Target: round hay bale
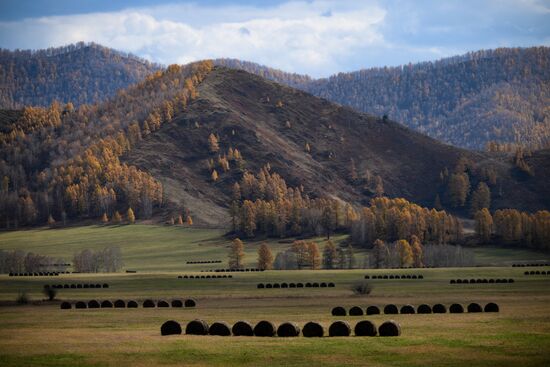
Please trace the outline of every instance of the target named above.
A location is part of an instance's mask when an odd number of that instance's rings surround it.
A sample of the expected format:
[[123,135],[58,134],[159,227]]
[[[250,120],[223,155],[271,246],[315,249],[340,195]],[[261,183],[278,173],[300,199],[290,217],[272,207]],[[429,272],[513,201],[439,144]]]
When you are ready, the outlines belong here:
[[70,287],[72,289],[76,289],[76,285],[75,284],[71,284]]
[[75,308],[78,309],[86,309],[87,307],[86,303],[82,301],[79,301],[75,303]]
[[322,325],[316,322],[309,322],[304,325],[302,332],[303,337],[323,337],[324,335],[324,329]]
[[158,307],[161,308],[159,307],[165,308],[170,307],[169,303],[167,301],[163,300],[159,300],[157,303],[157,307]]
[[119,300],[121,299],[114,301],[114,307],[117,308],[125,308],[126,306],[126,304],[124,300]]
[[489,279],[489,283],[495,283],[495,279]]
[[132,300],[129,300],[127,304],[127,308],[138,308],[138,303],[136,301]]
[[234,324],[232,328],[232,332],[234,336],[253,336],[254,334],[252,325],[249,322],[245,321],[239,321]]
[[161,329],[161,334],[162,336],[171,335],[179,335],[183,332],[182,331],[180,324],[176,321],[170,320],[162,324]]
[[457,279],[456,282],[456,284],[462,284],[462,279]]
[[411,279],[412,278],[413,279],[417,279],[417,275],[412,275]]
[[402,314],[415,314],[415,310],[414,306],[410,305],[405,305],[401,307],[400,312]]
[[388,279],[388,275],[384,275],[383,278],[384,279]]
[[108,300],[105,300],[101,302],[101,308],[112,308],[113,306],[112,302]]
[[71,303],[65,301],[60,304],[60,308],[63,309],[71,309],[72,307]]
[[365,279],[370,279],[370,276],[369,275],[365,275],[364,278]]
[[400,325],[396,321],[390,320],[385,322],[379,327],[378,332],[380,336],[389,337],[400,336],[401,334],[401,329]]
[[451,279],[450,282],[450,284],[454,284],[457,282],[453,279]]
[[372,322],[367,320],[364,320],[357,323],[354,329],[354,332],[356,336],[376,336],[377,334],[377,329],[376,325]]
[[265,287],[263,283],[259,283],[258,285],[257,283],[257,288],[260,289],[264,289]]
[[276,331],[276,327],[273,323],[269,321],[263,320],[256,324],[253,331],[254,331],[254,335],[260,337],[271,337],[275,336]]
[[379,307],[375,306],[368,306],[366,310],[366,314],[369,315],[380,314],[380,310]]
[[329,330],[329,337],[345,336],[349,336],[351,333],[351,328],[349,324],[345,321],[335,321],[330,325]]
[[96,300],[90,300],[88,303],[88,308],[100,308],[100,303]]
[[304,286],[304,284],[302,283],[298,283],[296,284],[297,288],[303,288]]
[[390,275],[389,278],[390,279],[394,279],[394,275]]
[[289,283],[289,288],[296,288],[296,284],[294,283]]
[[184,306],[188,308],[195,307],[196,305],[196,301],[193,299],[186,299],[184,302]]
[[463,313],[464,311],[463,305],[455,303],[449,307],[449,312],[452,313]]
[[105,282],[102,286],[102,288],[109,288],[109,285],[106,283]]
[[352,306],[354,307],[350,308],[349,313],[350,316],[360,316],[364,315],[364,311],[361,307],[357,306]]
[[417,278],[420,279],[424,279],[423,275],[418,275]]
[[493,302],[486,304],[484,308],[484,312],[499,312],[499,306],[495,303],[491,303]]
[[83,288],[88,289],[90,285],[89,284],[85,284],[84,283]]
[[335,283],[329,282],[328,285],[328,287],[335,287]]
[[175,299],[171,301],[171,307],[174,307],[179,308],[183,307],[183,301],[178,299]]
[[430,314],[432,313],[432,309],[429,305],[425,304],[420,304],[422,305],[418,306],[417,311],[418,314]]
[[435,313],[446,313],[447,311],[447,309],[445,305],[441,304],[435,304],[432,308],[432,312]]
[[510,278],[509,280],[508,278],[508,283],[514,283],[514,279]]
[[462,282],[463,284],[467,284],[470,282],[466,279],[463,279]]
[[315,282],[312,284],[312,287],[319,288],[319,283]]
[[525,271],[524,274],[525,275],[529,275],[529,271]]
[[384,314],[398,314],[398,310],[397,306],[393,304],[389,304],[384,307]]
[[265,285],[266,290],[267,289],[269,289],[273,288],[273,285],[268,283],[268,284]]
[[347,313],[345,308],[340,306],[337,306],[333,308],[331,312],[332,316],[347,316]]
[[149,299],[148,299],[143,302],[143,308],[152,308],[156,307],[155,302],[153,300]]
[[100,284],[96,284],[95,287],[96,288],[101,288],[101,285]]
[[186,327],[185,333],[189,335],[207,335],[209,331],[209,327],[207,323],[203,320],[196,319],[188,323]]
[[288,288],[288,284],[286,283],[282,283],[281,286],[281,288]]
[[481,306],[477,303],[470,303],[467,307],[467,311],[470,313],[476,313],[481,312],[483,311]]
[[77,284],[76,288],[78,289],[82,289],[83,285],[82,287],[82,284]]
[[482,282],[485,284],[486,283],[488,283],[488,279],[486,279],[484,278]]
[[285,322],[281,324],[280,324],[278,328],[277,329],[277,336],[282,337],[296,337],[300,335],[300,329],[298,325],[292,322]]
[[305,287],[312,287],[312,283],[307,282],[305,285]]
[[325,282],[321,282],[320,285],[320,287],[322,287],[326,288],[327,287],[327,283]]
[[407,275],[406,278],[407,279],[412,279],[412,276],[411,275]]
[[470,279],[469,282],[471,284],[475,284],[476,283],[476,279]]
[[222,321],[220,322],[215,322],[210,326],[209,331],[209,335],[222,336],[230,336],[231,334],[231,329],[227,323]]

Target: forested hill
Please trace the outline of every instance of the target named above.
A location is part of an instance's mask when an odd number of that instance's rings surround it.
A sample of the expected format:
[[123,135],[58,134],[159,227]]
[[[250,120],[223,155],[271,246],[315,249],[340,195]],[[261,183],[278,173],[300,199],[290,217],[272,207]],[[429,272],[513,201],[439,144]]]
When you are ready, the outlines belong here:
[[429,62],[390,68],[373,68],[350,73],[341,73],[325,79],[312,80],[305,76],[286,73],[259,65],[232,60],[216,60],[215,64],[242,69],[284,84],[296,87],[328,100],[352,107],[357,110],[381,116],[386,114],[390,119],[400,122],[413,129],[450,144],[471,149],[484,149],[489,142],[516,143],[536,149],[550,146],[550,48],[546,47],[508,48],[475,52],[434,62]]
[[27,105],[38,106],[48,106],[55,100],[64,103],[71,102],[75,105],[86,104],[102,101],[114,95],[117,91],[142,80],[148,75],[160,69],[158,65],[152,64],[140,58],[94,44],[80,43],[63,47],[36,51],[24,50],[9,51],[4,49],[0,49],[0,108],[20,108]]

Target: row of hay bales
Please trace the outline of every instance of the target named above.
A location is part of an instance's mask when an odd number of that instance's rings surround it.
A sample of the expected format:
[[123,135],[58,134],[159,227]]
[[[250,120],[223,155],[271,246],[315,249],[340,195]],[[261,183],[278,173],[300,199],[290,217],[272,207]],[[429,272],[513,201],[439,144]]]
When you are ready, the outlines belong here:
[[323,282],[317,283],[319,282],[295,283],[288,283],[284,282],[282,283],[261,283],[257,284],[257,289],[268,289],[291,288],[320,288],[335,287],[335,283],[329,282]]
[[550,266],[550,263],[532,263],[530,264],[512,264],[512,267],[537,267],[546,266]]
[[503,278],[504,279],[492,279],[494,278],[489,279],[483,278],[484,279],[477,278],[479,279],[452,279],[450,280],[450,284],[475,284],[486,283],[484,284],[491,283],[513,283],[516,281],[515,280],[511,278],[507,279]]
[[550,275],[550,271],[526,271],[525,270],[524,275]]
[[9,275],[10,277],[21,276],[59,276],[59,274],[63,274],[65,272],[32,272],[16,273],[10,272]]
[[419,275],[413,274],[406,275],[400,274],[402,275],[394,274],[386,274],[384,275],[365,275],[364,279],[386,279],[384,280],[393,279],[407,279],[412,280],[412,279],[416,280],[420,279],[424,279],[423,275]]
[[86,289],[109,288],[109,284],[108,283],[98,284],[89,283],[85,283],[81,284],[79,283],[77,284],[57,284],[47,285],[49,284],[44,285],[44,288],[65,289]]
[[229,278],[233,278],[233,275],[229,275],[231,274],[227,275],[188,275],[178,276],[178,279],[212,279]]
[[203,272],[258,272],[265,271],[265,269],[255,268],[244,268],[234,269],[226,268],[224,269],[217,269],[207,270],[203,270]]
[[483,307],[477,303],[470,303],[465,309],[461,304],[455,303],[448,307],[442,304],[436,304],[432,306],[426,304],[422,304],[417,307],[410,305],[404,305],[400,307],[394,304],[385,305],[382,309],[377,306],[369,306],[364,309],[359,306],[354,306],[349,309],[349,313],[344,307],[340,306],[334,307],[331,311],[332,316],[353,316],[374,315],[383,313],[386,314],[417,314],[448,313],[463,313],[467,311],[468,313],[489,312],[499,312],[499,306],[495,303],[490,302]]
[[218,263],[222,263],[222,260],[197,260],[195,261],[187,261],[186,264],[207,264]]
[[[105,300],[103,301],[91,300],[87,302],[83,301],[78,301],[74,303],[74,309],[84,309],[88,308],[92,309],[97,308],[139,308],[139,303],[134,300],[128,300],[128,301],[119,299],[115,301]],[[164,300],[155,301],[150,299],[148,299],[142,302],[142,308],[153,308],[157,307],[162,308],[167,308],[171,307],[176,308],[183,308],[181,307],[191,308],[196,306],[196,301],[192,299],[180,300],[182,299],[174,299],[169,302]],[[71,302],[65,301],[60,304],[60,309],[71,309],[73,305]]]
[[[295,322],[283,322],[278,327],[272,322],[264,320],[259,322],[254,326],[250,323],[246,321],[238,321],[231,327],[225,322],[214,322],[211,326],[205,320],[193,320],[186,325],[184,334],[191,335],[232,336],[283,337],[297,337],[301,335],[305,337],[322,337],[326,335],[325,329],[319,322],[308,322],[301,329]],[[368,320],[359,321],[353,329],[348,322],[339,320],[332,323],[328,330],[328,336],[333,337],[350,336],[353,330],[355,336],[397,336],[401,335],[401,328],[400,324],[392,320],[386,321],[377,328],[373,322]],[[181,325],[175,321],[171,320],[164,323],[161,327],[161,335],[178,335],[183,333]]]

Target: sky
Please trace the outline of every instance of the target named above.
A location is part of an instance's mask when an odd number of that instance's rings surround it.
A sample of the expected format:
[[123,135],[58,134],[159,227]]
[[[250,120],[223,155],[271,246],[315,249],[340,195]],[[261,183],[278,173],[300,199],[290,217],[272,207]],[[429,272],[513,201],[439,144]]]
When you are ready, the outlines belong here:
[[550,0],[310,0],[306,1],[212,0],[197,1],[97,0],[0,0],[0,48],[15,49],[38,49],[61,46],[81,41],[98,43],[105,46],[128,52],[160,64],[185,63],[202,59],[227,57],[251,61],[287,71],[319,77],[371,67],[394,66],[443,58],[477,50],[504,47],[550,46]]

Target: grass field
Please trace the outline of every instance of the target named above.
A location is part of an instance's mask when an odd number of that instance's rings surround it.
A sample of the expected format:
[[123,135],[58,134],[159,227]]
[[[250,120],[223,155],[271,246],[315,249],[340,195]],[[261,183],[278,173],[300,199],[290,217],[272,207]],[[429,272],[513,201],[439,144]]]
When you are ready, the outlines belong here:
[[[0,249],[19,248],[45,254],[64,256],[82,248],[100,248],[107,244],[121,245],[126,267],[138,270],[137,274],[74,274],[55,277],[10,277],[0,274],[0,366],[259,366],[263,365],[296,366],[544,366],[550,364],[550,276],[523,276],[525,268],[497,267],[397,270],[269,271],[258,273],[234,273],[233,279],[177,279],[178,275],[196,272],[208,265],[186,265],[185,260],[225,259],[225,251],[219,251],[228,244],[217,231],[173,227],[127,226],[123,227],[91,227],[13,232],[0,234]],[[353,325],[366,317],[378,324],[391,318],[402,325],[402,336],[395,338],[369,338],[359,337],[308,339],[303,337],[291,338],[160,336],[160,325],[171,318],[183,324],[197,317],[211,322],[222,320],[231,324],[239,320],[254,322],[265,319],[275,322],[293,321],[302,326],[309,321],[319,321],[326,327],[334,320],[345,319]],[[497,302],[500,306],[500,313],[409,315],[382,315],[358,317],[331,317],[330,310],[335,306],[369,305],[439,303]],[[199,304],[193,309],[117,309],[59,310],[59,300],[149,299],[195,298]],[[515,261],[545,259],[540,253],[486,248],[475,250],[483,262],[503,264]],[[370,280],[374,290],[367,296],[355,296],[349,288],[366,274],[397,273],[424,274],[425,280]],[[109,282],[109,289],[61,289],[55,302],[41,301],[43,284],[78,282]],[[332,281],[336,288],[279,289],[256,289],[257,282],[283,282]],[[515,278],[514,284],[449,285],[449,279],[458,278]],[[27,291],[33,304],[17,307],[13,302],[21,291]],[[247,263],[254,266],[256,244],[247,244]],[[272,246],[281,249],[289,245],[273,241]]]

